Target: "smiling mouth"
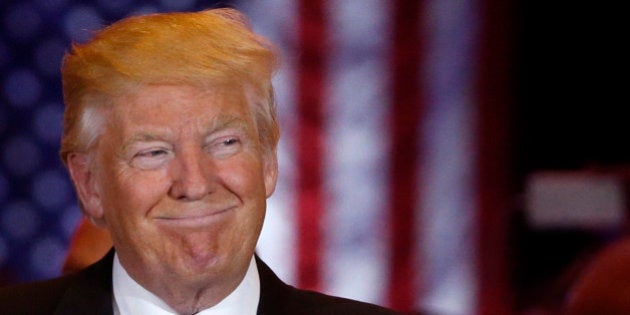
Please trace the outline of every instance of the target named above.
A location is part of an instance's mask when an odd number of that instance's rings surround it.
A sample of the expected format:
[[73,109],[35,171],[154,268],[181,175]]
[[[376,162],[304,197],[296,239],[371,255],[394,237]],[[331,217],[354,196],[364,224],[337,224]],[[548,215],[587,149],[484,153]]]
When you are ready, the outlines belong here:
[[229,214],[234,212],[235,207],[230,207],[222,209],[213,211],[203,212],[204,211],[173,215],[159,216],[155,218],[158,222],[166,224],[180,225],[191,226],[191,227],[208,225],[218,221],[222,219]]

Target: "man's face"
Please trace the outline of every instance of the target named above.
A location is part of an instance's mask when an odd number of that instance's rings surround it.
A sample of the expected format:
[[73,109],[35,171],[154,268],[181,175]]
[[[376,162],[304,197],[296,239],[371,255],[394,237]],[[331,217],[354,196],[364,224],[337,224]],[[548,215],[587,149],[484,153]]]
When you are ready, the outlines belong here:
[[115,247],[123,265],[135,280],[145,285],[156,277],[171,278],[196,286],[208,285],[208,281],[238,282],[245,272],[252,256],[264,219],[266,199],[274,191],[277,168],[274,153],[264,154],[245,94],[240,90],[233,92],[218,90],[203,91],[189,86],[158,85],[141,87],[135,94],[116,99],[95,152],[95,159],[84,178],[75,181],[85,209],[96,221],[110,230]]

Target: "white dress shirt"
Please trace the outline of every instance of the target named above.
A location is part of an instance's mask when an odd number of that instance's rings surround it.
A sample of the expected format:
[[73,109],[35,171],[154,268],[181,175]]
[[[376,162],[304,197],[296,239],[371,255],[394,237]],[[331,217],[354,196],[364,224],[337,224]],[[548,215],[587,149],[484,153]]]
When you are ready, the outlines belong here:
[[[158,315],[175,315],[179,314],[158,297],[144,288],[129,276],[116,255],[114,258],[113,269],[113,303],[115,315],[139,315],[143,314]],[[195,314],[202,315],[256,315],[260,294],[260,281],[254,257],[252,257],[247,273],[242,281],[233,292],[215,306],[201,311]]]

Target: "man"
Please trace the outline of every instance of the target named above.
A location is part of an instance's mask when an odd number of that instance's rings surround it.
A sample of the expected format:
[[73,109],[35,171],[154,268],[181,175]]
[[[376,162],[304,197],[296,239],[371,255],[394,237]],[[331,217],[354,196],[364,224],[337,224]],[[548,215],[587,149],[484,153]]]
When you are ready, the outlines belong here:
[[276,148],[278,135],[271,76],[277,64],[275,50],[268,42],[251,32],[241,14],[231,9],[217,9],[194,13],[156,14],[125,19],[102,30],[89,43],[75,46],[65,57],[62,69],[64,94],[66,106],[61,156],[71,175],[83,212],[93,223],[109,231],[114,248],[105,258],[77,274],[45,282],[4,289],[0,294],[0,313],[25,314],[394,314],[377,306],[295,289],[282,283],[265,264],[253,255],[263,222],[267,198],[274,192],[277,176]]

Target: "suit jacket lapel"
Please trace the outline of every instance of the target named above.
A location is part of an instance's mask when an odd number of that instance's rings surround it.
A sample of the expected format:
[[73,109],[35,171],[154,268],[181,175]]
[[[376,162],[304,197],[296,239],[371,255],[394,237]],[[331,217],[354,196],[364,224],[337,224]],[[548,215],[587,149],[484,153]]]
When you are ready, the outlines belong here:
[[[113,315],[112,267],[114,254],[113,248],[103,259],[79,273],[73,283],[66,291],[53,315],[77,315],[82,314]],[[285,299],[290,296],[291,288],[280,280],[270,268],[256,255],[256,261],[260,278],[261,288],[261,292],[257,315],[269,315],[284,314],[286,303]]]
[[54,314],[55,315],[75,315],[84,314],[113,315],[112,280],[112,266],[114,254],[113,248],[105,257],[95,264],[82,271],[78,274],[73,284],[68,288]]

